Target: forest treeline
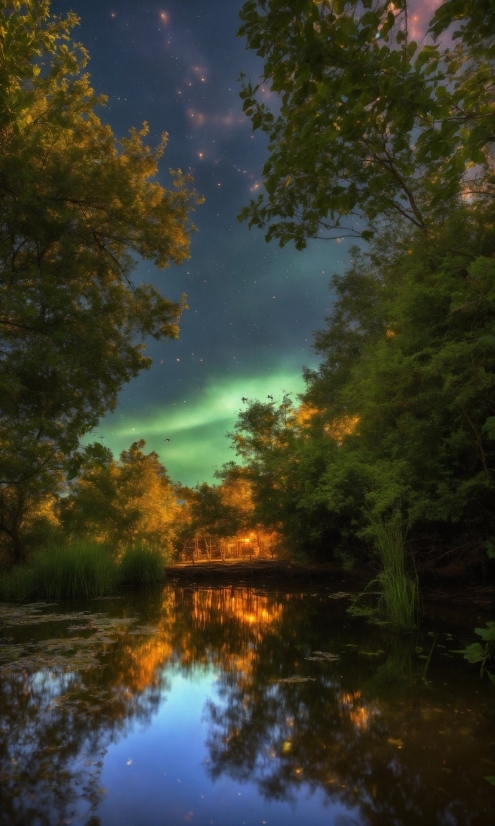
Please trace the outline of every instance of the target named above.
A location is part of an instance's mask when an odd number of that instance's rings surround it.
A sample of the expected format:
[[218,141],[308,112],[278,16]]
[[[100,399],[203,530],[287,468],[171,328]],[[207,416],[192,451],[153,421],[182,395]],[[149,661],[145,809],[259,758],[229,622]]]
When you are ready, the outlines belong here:
[[306,390],[298,399],[247,403],[229,437],[239,459],[218,472],[218,484],[188,489],[172,484],[156,455],[137,442],[117,460],[102,446],[79,447],[80,440],[116,402],[119,388],[150,363],[141,353],[145,338],[174,336],[181,309],[148,285],[131,287],[132,256],[137,253],[163,267],[189,255],[190,212],[199,199],[180,169],[170,192],[153,181],[163,145],[154,153],[145,145],[145,129],[119,142],[95,115],[96,98],[83,71],[88,56],[68,38],[77,19],[53,20],[47,2],[0,0],[2,45],[1,86],[1,386],[0,532],[4,558],[17,563],[50,535],[73,537],[87,534],[116,545],[140,540],[177,551],[189,536],[227,537],[250,530],[277,535],[280,548],[303,560],[338,560],[346,567],[371,558],[379,527],[398,526],[413,554],[416,570],[486,576],[495,557],[495,158],[495,10],[491,0],[447,0],[439,6],[420,43],[413,41],[407,3],[333,0],[248,0],[241,11],[241,34],[264,61],[263,80],[277,96],[275,107],[245,78],[241,95],[247,115],[269,140],[263,192],[244,209],[239,218],[264,229],[268,238],[303,249],[308,238],[355,239],[348,268],[330,282],[334,306],[324,328],[314,335],[319,369],[305,371]]
[[308,237],[365,240],[353,248],[346,273],[332,277],[333,309],[324,329],[315,334],[315,348],[322,361],[318,369],[306,372],[307,389],[296,405],[253,403],[240,414],[232,437],[244,473],[251,482],[258,517],[277,528],[298,554],[323,559],[336,553],[348,565],[358,556],[366,558],[379,530],[398,523],[414,554],[417,569],[472,570],[479,575],[494,557],[495,368],[495,6],[488,0],[448,0],[440,5],[429,24],[423,20],[423,38],[415,43],[407,3],[251,0],[243,5],[241,34],[264,61],[263,83],[277,93],[277,107],[245,79],[242,94],[245,112],[269,140],[269,156],[264,169],[265,191],[240,214],[250,225],[265,228],[267,238],[304,248]]

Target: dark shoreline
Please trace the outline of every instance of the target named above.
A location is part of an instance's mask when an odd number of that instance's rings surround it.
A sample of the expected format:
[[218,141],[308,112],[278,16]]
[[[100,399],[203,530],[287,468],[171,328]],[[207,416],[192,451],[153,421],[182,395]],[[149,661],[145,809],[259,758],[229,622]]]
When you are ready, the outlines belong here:
[[[234,585],[257,585],[264,584],[272,586],[297,585],[304,587],[312,587],[331,584],[343,590],[355,592],[366,585],[373,576],[373,571],[363,568],[346,571],[332,563],[306,564],[281,560],[243,560],[224,562],[219,561],[191,563],[178,563],[164,567],[168,582],[177,584]],[[495,586],[490,584],[467,584],[457,581],[430,581],[421,583],[420,590],[420,598],[428,602],[449,603],[456,606],[495,610]]]
[[348,574],[337,566],[332,564],[304,564],[279,560],[243,560],[225,562],[217,561],[211,562],[203,561],[196,563],[178,563],[166,566],[165,571],[168,580],[203,582],[217,580],[223,582],[227,580],[235,582],[241,582],[245,580],[252,582],[285,582],[289,581],[307,585],[315,584],[320,581],[331,581],[351,579],[356,581],[363,580],[363,571],[358,577],[354,571]]

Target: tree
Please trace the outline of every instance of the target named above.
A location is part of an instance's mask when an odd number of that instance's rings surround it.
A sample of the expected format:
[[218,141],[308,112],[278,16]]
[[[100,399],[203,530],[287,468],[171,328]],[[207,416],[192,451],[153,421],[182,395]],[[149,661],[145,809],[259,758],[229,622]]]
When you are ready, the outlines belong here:
[[62,502],[62,522],[70,536],[88,536],[109,544],[115,549],[120,550],[139,542],[144,542],[153,547],[157,547],[165,553],[170,553],[177,526],[178,505],[176,491],[156,453],[144,454],[145,440],[133,443],[128,450],[121,453],[119,461],[115,461],[110,451],[97,443],[87,447],[80,455],[78,475],[71,481],[69,494]]
[[328,549],[335,544],[335,529],[325,501],[317,501],[315,493],[319,488],[320,479],[327,469],[331,454],[335,451],[335,442],[320,435],[314,421],[314,411],[303,404],[296,408],[287,393],[280,403],[265,403],[255,400],[239,413],[233,433],[228,434],[233,447],[243,463],[241,467],[225,465],[225,476],[245,478],[250,484],[254,510],[251,519],[269,531],[274,531],[284,540],[283,547],[300,558],[328,556]]
[[212,542],[225,545],[226,538],[233,538],[241,532],[256,531],[259,527],[255,517],[251,485],[244,471],[231,462],[224,465],[214,474],[222,483],[215,485],[201,484],[192,489],[178,488],[187,503],[186,514],[181,513],[180,538],[184,544],[191,540],[204,546],[208,554],[211,554]]
[[[269,157],[263,169],[265,191],[240,212],[240,219],[267,230],[266,239],[277,238],[282,246],[292,239],[299,250],[305,246],[307,237],[360,237],[369,239],[384,218],[394,216],[427,234],[443,216],[448,198],[492,199],[495,189],[493,150],[495,131],[495,32],[492,3],[469,0],[449,0],[436,13],[430,32],[439,38],[455,15],[466,22],[454,36],[457,45],[444,47],[437,41],[419,45],[409,38],[407,0],[399,0],[394,4],[380,0],[247,0],[241,12],[242,26],[239,33],[264,61],[262,84],[243,86],[244,111],[269,138]],[[265,84],[278,98],[273,110],[256,95]]]
[[166,134],[155,151],[146,146],[147,124],[119,142],[94,111],[106,101],[95,94],[84,71],[89,56],[83,47],[70,42],[70,30],[79,22],[72,13],[66,19],[50,18],[48,0],[0,0],[0,529],[14,560],[20,560],[25,552],[21,526],[28,509],[55,487],[60,469],[84,433],[93,428],[105,412],[115,408],[120,387],[152,363],[142,352],[147,335],[158,340],[177,336],[177,322],[186,300],[174,304],[150,284],[134,284],[131,274],[137,257],[148,259],[160,268],[181,263],[189,255],[190,211],[200,200],[190,186],[190,176],[172,171],[174,188],[170,191],[154,180],[166,142]]

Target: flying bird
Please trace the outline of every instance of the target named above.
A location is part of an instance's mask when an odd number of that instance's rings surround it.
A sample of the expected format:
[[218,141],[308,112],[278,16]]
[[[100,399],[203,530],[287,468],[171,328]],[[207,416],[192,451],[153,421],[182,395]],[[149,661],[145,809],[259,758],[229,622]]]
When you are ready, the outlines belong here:
[[273,397],[272,395],[268,395],[267,398],[273,401]]
[[247,403],[248,402],[248,398],[244,397],[243,396],[241,400],[243,403]]
[[171,439],[169,438],[164,439],[165,442],[171,442]]

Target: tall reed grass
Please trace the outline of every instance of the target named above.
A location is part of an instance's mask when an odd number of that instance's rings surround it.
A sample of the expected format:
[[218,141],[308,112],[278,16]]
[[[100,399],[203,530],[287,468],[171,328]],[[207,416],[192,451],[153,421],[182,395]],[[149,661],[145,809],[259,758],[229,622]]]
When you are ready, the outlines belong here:
[[[356,599],[349,610],[351,614],[366,616],[374,622],[390,626],[395,632],[407,633],[417,628],[419,613],[419,597],[417,577],[412,557],[407,555],[401,518],[398,514],[389,521],[370,513],[370,527],[368,533],[372,536],[382,569],[378,575]],[[371,595],[379,597],[375,605],[363,605],[363,598]],[[373,586],[377,586],[378,590],[373,592],[369,589]]]
[[164,562],[163,555],[159,551],[142,544],[138,544],[126,550],[119,560],[118,579],[119,584],[125,586],[134,586],[144,584],[149,584],[160,583],[164,581]]
[[114,593],[118,586],[136,586],[164,582],[164,559],[160,552],[141,545],[128,548],[117,561],[106,546],[91,540],[77,540],[69,543],[49,546],[34,553],[25,565],[20,566],[0,576],[0,601],[20,601],[42,599],[60,600],[99,597]]
[[0,596],[7,600],[46,599],[54,599],[58,600],[104,596],[114,589],[117,579],[117,567],[107,548],[98,543],[88,540],[78,540],[66,545],[54,545],[35,552],[26,565],[13,570],[0,579]]

